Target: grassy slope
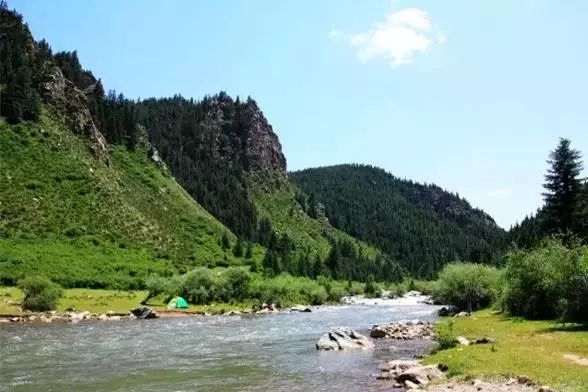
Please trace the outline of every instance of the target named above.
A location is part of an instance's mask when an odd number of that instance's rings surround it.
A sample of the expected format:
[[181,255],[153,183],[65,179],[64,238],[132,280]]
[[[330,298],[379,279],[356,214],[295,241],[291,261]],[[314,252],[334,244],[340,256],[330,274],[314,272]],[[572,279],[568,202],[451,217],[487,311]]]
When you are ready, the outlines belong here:
[[271,220],[275,230],[281,233],[286,233],[295,243],[297,249],[309,249],[320,254],[322,259],[327,255],[330,249],[329,238],[353,241],[367,256],[374,257],[379,253],[377,249],[362,242],[318,219],[312,219],[305,213],[295,199],[295,186],[289,183],[278,180],[275,182],[282,182],[279,186],[272,187],[273,191],[267,191],[264,185],[255,185],[251,187],[253,196],[261,216],[268,216]]
[[[25,274],[42,273],[66,286],[113,287],[135,288],[151,272],[182,272],[194,265],[239,264],[244,262],[221,248],[220,239],[226,228],[190,198],[170,176],[151,162],[144,151],[129,152],[120,148],[112,152],[110,165],[95,160],[82,140],[74,135],[49,113],[44,113],[41,124],[9,125],[0,120],[0,267],[0,281],[11,284]],[[255,258],[262,258],[262,249],[255,248]]]
[[453,326],[455,335],[470,338],[486,336],[494,337],[497,341],[494,352],[491,345],[459,346],[449,350],[441,351],[426,360],[429,363],[446,363],[449,367],[451,374],[462,377],[486,377],[526,375],[539,384],[552,386],[565,391],[588,392],[588,367],[577,364],[564,358],[564,354],[572,354],[588,359],[588,328],[564,327],[551,321],[525,321],[505,317],[487,310],[475,313],[472,317],[456,318]]

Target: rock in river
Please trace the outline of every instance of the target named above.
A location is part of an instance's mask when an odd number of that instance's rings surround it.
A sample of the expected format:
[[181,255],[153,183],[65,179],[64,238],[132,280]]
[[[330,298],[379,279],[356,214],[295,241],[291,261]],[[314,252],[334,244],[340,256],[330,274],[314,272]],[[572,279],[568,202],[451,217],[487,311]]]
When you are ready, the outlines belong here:
[[141,307],[131,310],[131,312],[136,318],[141,319],[149,319],[158,318],[157,314],[150,308],[145,306],[141,306]]
[[356,349],[369,349],[374,347],[373,343],[369,338],[354,331],[340,328],[331,331],[321,337],[316,343],[316,350],[333,351]]
[[370,336],[373,338],[390,338],[394,339],[407,340],[428,338],[432,338],[435,336],[433,326],[432,324],[419,321],[415,322],[399,322],[379,325],[375,325],[370,332]]

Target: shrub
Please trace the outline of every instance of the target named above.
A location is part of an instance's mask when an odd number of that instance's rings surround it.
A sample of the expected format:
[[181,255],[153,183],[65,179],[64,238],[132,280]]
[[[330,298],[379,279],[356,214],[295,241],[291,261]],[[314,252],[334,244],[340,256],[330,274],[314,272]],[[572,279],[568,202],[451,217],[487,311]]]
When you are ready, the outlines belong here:
[[564,321],[588,322],[588,247],[573,246],[567,247],[557,240],[549,240],[536,249],[529,251],[515,251],[510,253],[507,258],[507,265],[504,277],[504,288],[501,298],[501,304],[502,308],[515,316],[521,316],[533,319],[547,319],[560,318]]
[[145,304],[151,299],[165,293],[167,287],[168,279],[165,278],[158,275],[152,275],[145,281],[145,286],[148,292],[147,296],[142,302],[142,304]]
[[444,303],[454,305],[462,309],[466,309],[469,311],[489,305],[496,299],[499,289],[500,271],[493,267],[479,264],[463,263],[452,263],[445,266],[440,273],[436,286],[436,291],[435,295],[436,299]]
[[188,302],[195,304],[207,304],[213,302],[218,299],[221,295],[222,288],[218,278],[215,275],[213,271],[205,267],[201,267],[187,273],[184,278],[180,293]]
[[437,349],[440,350],[444,350],[452,348],[457,345],[457,340],[454,333],[453,328],[453,320],[448,321],[450,322],[438,323],[436,327],[436,339],[438,344]]
[[20,281],[18,285],[25,295],[22,304],[22,308],[27,310],[36,311],[45,311],[54,310],[58,302],[62,295],[62,289],[59,285],[44,277],[38,276],[26,278]]
[[249,285],[251,281],[251,274],[244,268],[229,268],[224,274],[226,281],[226,286],[227,294],[229,300],[234,300],[241,301],[249,295]]
[[370,276],[365,284],[364,293],[367,297],[380,297],[382,294],[382,289],[376,282],[373,276]]

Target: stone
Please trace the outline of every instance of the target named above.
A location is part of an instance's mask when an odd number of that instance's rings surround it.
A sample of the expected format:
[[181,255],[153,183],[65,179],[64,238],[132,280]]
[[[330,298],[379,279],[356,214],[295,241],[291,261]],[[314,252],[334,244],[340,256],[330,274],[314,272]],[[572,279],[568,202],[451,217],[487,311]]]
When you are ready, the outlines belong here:
[[316,343],[316,349],[326,351],[354,350],[355,349],[370,349],[374,347],[374,345],[369,338],[354,331],[340,328],[331,331],[321,337]]
[[461,311],[463,312],[460,312],[454,315],[454,317],[466,317],[470,316],[470,313],[468,312]]
[[150,308],[146,306],[142,306],[135,309],[131,310],[131,312],[136,318],[141,319],[153,319],[158,318],[157,314]]
[[404,383],[404,385],[407,390],[418,389],[421,387],[417,384],[409,380],[406,380]]
[[375,325],[370,332],[370,336],[377,339],[388,338],[402,340],[407,340],[428,338],[431,339],[435,336],[433,325],[429,323],[419,322],[398,322],[394,323],[378,325]]
[[490,337],[481,337],[483,338],[479,338],[475,339],[473,343],[476,344],[491,344],[495,343],[495,339]]
[[462,336],[458,336],[456,339],[459,344],[462,345],[466,346],[470,345],[470,341],[466,338]]
[[309,307],[301,306],[303,305],[298,305],[293,307],[289,310],[292,312],[312,312],[312,311]]
[[419,365],[418,366],[409,368],[398,376],[397,380],[401,382],[410,381],[421,385],[425,385],[434,380],[446,377],[443,373],[438,367],[437,365],[429,365],[425,366]]
[[456,314],[458,309],[454,306],[445,306],[438,310],[438,315],[441,317],[447,317],[452,316]]
[[529,385],[529,386],[533,384],[532,380],[527,376],[525,375],[521,375],[517,377],[517,380],[518,384],[525,385]]
[[540,387],[538,392],[555,392],[551,387],[547,386],[542,386]]

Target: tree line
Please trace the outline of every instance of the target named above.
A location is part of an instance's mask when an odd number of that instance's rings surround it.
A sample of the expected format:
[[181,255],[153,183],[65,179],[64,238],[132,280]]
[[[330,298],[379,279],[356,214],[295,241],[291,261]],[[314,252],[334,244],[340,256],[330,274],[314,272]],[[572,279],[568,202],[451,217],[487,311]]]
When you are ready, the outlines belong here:
[[588,243],[588,181],[582,177],[583,165],[581,152],[573,148],[570,139],[561,138],[555,150],[551,152],[548,161],[549,167],[545,176],[544,189],[544,204],[535,215],[527,217],[522,221],[513,226],[510,231],[510,240],[518,247],[529,249],[538,245],[547,236],[557,236],[568,242],[578,241]]
[[376,246],[396,260],[414,276],[432,278],[448,261],[463,260],[492,264],[500,264],[506,243],[506,233],[495,224],[492,218],[480,210],[471,207],[468,202],[457,195],[447,192],[435,185],[425,185],[397,178],[381,169],[365,165],[340,165],[292,172],[290,178],[304,191],[296,197],[310,215],[325,215],[333,226],[353,236]]

